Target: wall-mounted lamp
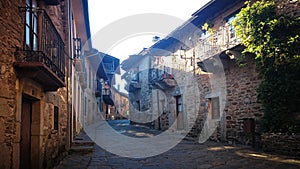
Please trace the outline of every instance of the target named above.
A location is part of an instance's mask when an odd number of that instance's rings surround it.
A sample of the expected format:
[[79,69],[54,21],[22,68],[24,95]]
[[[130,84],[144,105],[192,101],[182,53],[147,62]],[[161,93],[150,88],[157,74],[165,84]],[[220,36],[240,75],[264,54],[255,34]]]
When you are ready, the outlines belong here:
[[74,57],[75,59],[79,59],[81,56],[82,45],[82,41],[81,38],[77,37],[78,38],[73,38],[74,46]]
[[184,47],[180,47],[180,49],[178,51],[178,55],[179,55],[181,59],[185,59],[186,51],[187,50],[182,48]]
[[190,65],[193,66],[194,72],[195,75],[196,68],[196,64],[194,63],[196,59],[195,56],[195,52],[193,48],[192,55],[193,56],[187,57],[186,54],[187,49],[183,49],[183,47],[181,47],[179,51],[178,49],[179,55],[181,59],[190,60]]
[[225,51],[226,55],[228,55],[230,59],[232,59],[239,58],[241,54],[240,52],[232,50],[227,50]]
[[51,48],[51,54],[52,58],[57,58],[58,54],[58,51],[57,46],[56,48],[55,46]]
[[251,100],[248,96],[244,98],[244,104],[247,106],[251,104],[252,104]]

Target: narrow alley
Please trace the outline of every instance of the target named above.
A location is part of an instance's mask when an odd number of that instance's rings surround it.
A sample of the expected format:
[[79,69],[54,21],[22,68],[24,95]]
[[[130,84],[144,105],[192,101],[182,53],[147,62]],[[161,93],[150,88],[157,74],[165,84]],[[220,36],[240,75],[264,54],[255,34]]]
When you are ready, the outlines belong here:
[[[236,145],[230,145],[223,143],[219,143],[208,141],[203,144],[198,143],[184,139],[178,144],[178,145],[166,152],[153,157],[143,158],[131,158],[121,157],[105,150],[96,144],[93,147],[93,151],[83,151],[73,152],[69,155],[54,168],[57,169],[86,169],[84,168],[93,169],[121,169],[128,168],[148,169],[167,168],[171,169],[200,168],[229,169],[238,168],[277,169],[286,168],[284,169],[295,168],[299,168],[300,164],[300,160],[298,160],[282,156],[268,154],[257,151],[248,146]],[[113,121],[108,121],[108,123],[116,132],[130,137],[139,138],[151,137],[160,133],[157,131],[143,126],[135,125],[130,125],[128,120],[115,120]],[[82,133],[78,136],[81,140],[90,140],[86,134]],[[120,141],[125,148],[128,143]]]

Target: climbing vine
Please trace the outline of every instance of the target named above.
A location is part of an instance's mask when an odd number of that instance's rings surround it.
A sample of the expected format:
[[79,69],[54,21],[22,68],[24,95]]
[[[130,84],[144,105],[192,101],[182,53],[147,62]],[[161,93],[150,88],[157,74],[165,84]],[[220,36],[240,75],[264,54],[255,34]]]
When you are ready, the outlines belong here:
[[262,122],[264,131],[269,132],[299,132],[299,123],[296,117],[300,115],[300,17],[293,17],[286,14],[279,13],[276,3],[279,1],[273,0],[266,1],[260,0],[255,2],[247,1],[245,7],[241,9],[233,23],[238,36],[240,37],[245,48],[241,57],[243,57],[245,53],[254,53],[258,71],[263,78],[258,90],[259,99],[264,108],[264,115]]

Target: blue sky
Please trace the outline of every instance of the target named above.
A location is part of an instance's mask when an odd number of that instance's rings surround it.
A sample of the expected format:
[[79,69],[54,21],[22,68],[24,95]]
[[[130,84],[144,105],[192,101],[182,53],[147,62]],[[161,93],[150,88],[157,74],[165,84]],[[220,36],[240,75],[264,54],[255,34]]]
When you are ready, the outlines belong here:
[[[122,18],[138,14],[151,13],[164,14],[174,16],[184,21],[190,18],[192,14],[206,4],[210,0],[184,0],[186,1],[178,0],[105,0],[107,1],[99,0],[88,0],[89,6],[89,10],[90,24],[92,36],[96,34],[100,30],[106,26],[117,21]],[[132,36],[128,39],[124,39],[119,43],[112,48],[108,53],[113,56],[120,58],[120,60],[126,59],[129,55],[137,53],[145,47],[149,47],[153,44],[152,37],[156,35],[149,35],[144,35]]]

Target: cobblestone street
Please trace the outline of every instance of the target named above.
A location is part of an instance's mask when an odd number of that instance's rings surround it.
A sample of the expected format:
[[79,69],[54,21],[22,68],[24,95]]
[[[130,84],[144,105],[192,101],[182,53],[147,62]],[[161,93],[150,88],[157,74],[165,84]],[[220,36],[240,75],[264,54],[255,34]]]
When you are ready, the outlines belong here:
[[[300,168],[300,161],[289,157],[268,154],[258,151],[253,150],[251,147],[238,145],[234,146],[221,143],[212,142],[208,141],[202,144],[187,140],[182,140],[180,143],[170,150],[166,152],[156,156],[145,158],[131,158],[121,157],[108,152],[95,144],[94,147],[94,151],[89,153],[79,152],[72,153],[65,158],[55,169],[86,169],[84,168],[93,169],[107,169],[105,168],[112,169],[137,168],[148,169],[152,168],[154,169],[161,168],[165,169],[198,168],[230,169],[241,168],[272,169],[291,168]],[[136,125],[133,126],[128,124],[128,121],[112,121],[108,123],[118,132],[133,137],[146,137],[157,134],[157,131]],[[126,146],[125,141],[122,146]]]

